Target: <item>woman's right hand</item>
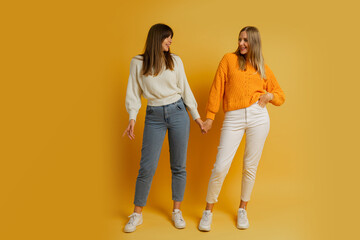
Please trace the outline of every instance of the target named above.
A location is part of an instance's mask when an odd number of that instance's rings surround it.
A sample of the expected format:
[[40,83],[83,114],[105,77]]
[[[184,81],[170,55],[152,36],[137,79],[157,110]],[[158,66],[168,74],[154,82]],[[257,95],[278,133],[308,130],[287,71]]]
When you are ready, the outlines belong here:
[[212,119],[207,118],[205,122],[204,121],[203,126],[202,133],[204,134],[206,133],[211,129],[213,121]]
[[134,130],[135,124],[135,120],[133,119],[132,118],[129,122],[128,126],[124,132],[123,135],[124,138],[125,134],[132,140],[135,139]]

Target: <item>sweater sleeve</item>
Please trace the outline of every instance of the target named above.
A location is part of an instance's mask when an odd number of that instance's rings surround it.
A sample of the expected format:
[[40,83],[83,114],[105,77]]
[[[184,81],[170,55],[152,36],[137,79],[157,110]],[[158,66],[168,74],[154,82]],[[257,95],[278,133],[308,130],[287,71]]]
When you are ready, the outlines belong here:
[[129,114],[129,120],[134,119],[135,121],[139,110],[141,106],[141,97],[142,91],[140,85],[139,87],[138,78],[138,72],[137,74],[138,69],[137,68],[139,67],[135,59],[132,59],[130,66],[130,71],[127,88],[126,94],[126,98],[125,103],[127,111]]
[[188,109],[194,120],[195,120],[201,117],[200,116],[197,109],[197,103],[189,85],[186,76],[183,63],[179,56],[174,56],[177,65],[176,72],[177,82],[178,86],[181,90],[181,96],[185,104]]
[[207,105],[206,118],[213,119],[214,121],[215,115],[219,110],[221,101],[223,98],[225,81],[227,77],[227,61],[225,57],[224,55],[219,65],[212,84]]
[[266,87],[266,91],[273,94],[274,96],[272,100],[269,102],[276,106],[279,106],[283,104],[285,100],[285,95],[279,84],[276,79],[273,73],[269,67],[267,65],[266,68],[266,73],[268,80],[267,78]]

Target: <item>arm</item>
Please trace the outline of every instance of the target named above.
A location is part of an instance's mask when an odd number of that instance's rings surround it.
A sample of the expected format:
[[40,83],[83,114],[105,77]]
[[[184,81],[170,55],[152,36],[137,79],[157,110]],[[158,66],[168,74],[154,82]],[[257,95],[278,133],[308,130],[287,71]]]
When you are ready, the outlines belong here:
[[139,110],[141,106],[141,97],[142,91],[139,85],[138,80],[137,68],[140,67],[136,63],[134,59],[131,62],[130,67],[130,71],[127,88],[126,94],[126,98],[125,103],[127,111],[129,114],[129,120],[133,119],[135,121]]
[[227,77],[227,61],[224,56],[219,65],[213,82],[211,87],[208,101],[207,106],[207,112],[206,116],[207,118],[203,125],[202,133],[204,134],[208,132],[211,128],[215,117],[215,115],[219,110],[221,101],[223,98],[225,86],[225,81]]
[[197,109],[197,103],[189,85],[186,76],[184,68],[184,66],[179,56],[174,56],[177,65],[176,72],[178,86],[181,90],[181,96],[185,104],[189,110],[193,118],[199,125],[200,127],[200,116]]
[[208,101],[207,106],[207,111],[206,118],[209,119],[214,120],[215,116],[215,115],[219,110],[221,101],[223,98],[224,93],[225,81],[227,77],[227,61],[224,56],[219,65],[213,82],[211,87]]
[[273,73],[270,69],[270,68],[266,66],[267,81],[266,84],[266,91],[269,93],[267,94],[269,97],[269,102],[273,104],[274,105],[279,106],[283,104],[285,100],[285,95],[275,77]]
[[129,114],[129,122],[128,126],[125,131],[124,130],[123,136],[125,136],[125,133],[132,141],[135,137],[134,132],[135,122],[138,112],[141,106],[141,96],[142,92],[140,87],[138,83],[137,74],[137,66],[133,59],[130,65],[130,73],[127,86],[126,97],[125,103],[127,111]]

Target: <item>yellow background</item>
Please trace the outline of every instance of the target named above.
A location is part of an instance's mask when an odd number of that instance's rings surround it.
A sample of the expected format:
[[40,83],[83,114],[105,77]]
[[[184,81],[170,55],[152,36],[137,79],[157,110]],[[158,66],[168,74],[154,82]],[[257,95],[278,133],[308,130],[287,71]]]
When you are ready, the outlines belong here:
[[[358,6],[355,0],[333,1],[237,1],[233,0],[165,1],[40,1],[10,1],[1,4],[1,41],[0,102],[1,106],[0,227],[0,239],[261,239],[356,239],[359,219],[359,113],[359,21]],[[187,165],[188,181],[182,208],[187,225],[185,230],[175,230],[170,219],[172,208],[168,145],[165,141],[144,214],[144,223],[134,234],[124,234],[122,229],[132,211],[135,182],[139,165],[144,117],[144,106],[140,111],[135,129],[136,140],[121,137],[129,119],[124,104],[130,61],[133,56],[142,52],[149,27],[158,22],[166,23],[174,29],[174,36],[171,50],[182,58],[190,85],[198,102],[200,115],[204,116],[208,92],[218,64],[223,55],[236,49],[238,32],[243,26],[256,25],[261,33],[265,60],[273,71],[286,95],[286,103],[280,107],[268,106],[271,122],[271,129],[265,146],[248,212],[251,228],[243,232],[236,229],[235,220],[240,195],[241,163],[244,146],[242,142],[215,207],[212,232],[202,234],[196,228],[204,207],[208,181],[215,158],[223,114],[219,113],[210,133],[203,137],[194,121],[191,126]]]

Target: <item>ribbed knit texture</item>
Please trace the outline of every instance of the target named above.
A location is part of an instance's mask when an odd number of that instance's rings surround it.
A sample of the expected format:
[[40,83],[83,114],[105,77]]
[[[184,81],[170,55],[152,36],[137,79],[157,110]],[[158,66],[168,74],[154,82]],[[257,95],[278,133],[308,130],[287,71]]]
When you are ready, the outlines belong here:
[[206,118],[214,119],[216,114],[219,110],[221,101],[223,101],[223,106],[224,112],[235,110],[248,107],[257,101],[261,95],[266,94],[266,92],[272,93],[274,96],[271,102],[274,105],[279,106],[284,103],[285,99],[284,93],[280,87],[273,73],[265,63],[265,72],[268,79],[262,79],[260,75],[256,71],[251,64],[247,63],[245,72],[239,69],[238,58],[236,54],[232,53],[226,53],[222,59],[219,65],[211,88],[207,105],[207,111]]

